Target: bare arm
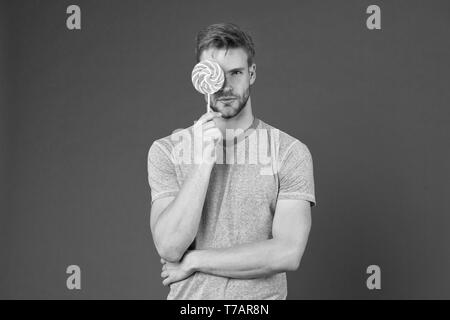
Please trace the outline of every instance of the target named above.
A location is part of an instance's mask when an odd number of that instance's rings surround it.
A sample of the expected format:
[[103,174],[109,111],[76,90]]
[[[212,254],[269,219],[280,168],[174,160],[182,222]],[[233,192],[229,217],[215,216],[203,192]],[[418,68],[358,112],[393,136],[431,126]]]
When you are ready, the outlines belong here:
[[[168,197],[155,200],[152,205],[150,223],[154,242],[158,252],[162,258],[168,261],[179,261],[187,249],[195,239],[197,233],[211,173],[214,163],[211,159],[205,159],[205,161],[198,164],[193,164],[189,175],[182,186],[176,197]],[[212,113],[207,113],[200,118],[196,125],[203,126],[203,136],[207,139],[214,137],[218,138],[221,133],[212,120],[219,115]],[[212,154],[218,139],[212,141],[203,149],[205,153]]]
[[168,261],[179,261],[186,250],[194,240],[197,233],[210,176],[211,170],[211,166],[205,165],[197,165],[191,172],[189,176],[184,183],[176,197],[168,197],[155,200],[152,206],[150,224],[151,222],[151,229],[156,248],[161,257]]
[[250,279],[267,276],[277,273],[297,270],[306,246],[311,226],[311,213],[310,202],[303,200],[278,200],[272,230],[273,238],[266,240],[228,248],[188,251],[181,263],[165,263],[162,276],[167,278],[162,282],[166,284],[181,280],[196,271],[225,277]]

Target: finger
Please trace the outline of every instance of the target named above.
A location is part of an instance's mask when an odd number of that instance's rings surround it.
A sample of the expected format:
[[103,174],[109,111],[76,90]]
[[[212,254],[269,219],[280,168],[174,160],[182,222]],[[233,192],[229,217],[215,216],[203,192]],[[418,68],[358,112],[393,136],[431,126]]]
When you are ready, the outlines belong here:
[[214,119],[215,118],[220,117],[223,115],[219,112],[207,112],[200,117],[197,122],[199,124],[203,124]]
[[168,286],[166,285],[170,284],[170,277],[167,277],[167,278],[163,280],[162,284],[165,286]]
[[203,130],[204,130],[215,127],[216,126],[214,121],[209,121],[203,124]]

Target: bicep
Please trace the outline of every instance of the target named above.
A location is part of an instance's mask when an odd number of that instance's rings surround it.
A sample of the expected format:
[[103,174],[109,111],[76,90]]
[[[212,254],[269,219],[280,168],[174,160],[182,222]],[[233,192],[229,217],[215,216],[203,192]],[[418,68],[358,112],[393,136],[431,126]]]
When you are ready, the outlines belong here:
[[274,239],[278,239],[289,245],[293,245],[297,248],[302,249],[306,244],[311,226],[311,206],[309,201],[292,199],[286,200],[278,200],[277,203],[272,228],[272,234]]

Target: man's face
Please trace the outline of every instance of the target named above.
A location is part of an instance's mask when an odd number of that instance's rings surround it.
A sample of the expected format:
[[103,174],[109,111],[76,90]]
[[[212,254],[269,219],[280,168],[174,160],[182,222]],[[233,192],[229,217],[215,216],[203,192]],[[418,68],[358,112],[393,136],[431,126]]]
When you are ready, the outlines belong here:
[[256,76],[256,65],[248,66],[247,58],[247,54],[245,50],[241,48],[234,48],[224,49],[210,48],[203,51],[200,57],[200,61],[207,60],[212,60],[217,62],[222,68],[224,72],[225,80],[224,86],[217,92],[211,96],[211,110],[222,113],[222,117],[226,119],[232,118],[239,114],[241,110],[245,107],[250,96],[250,86],[254,83]]

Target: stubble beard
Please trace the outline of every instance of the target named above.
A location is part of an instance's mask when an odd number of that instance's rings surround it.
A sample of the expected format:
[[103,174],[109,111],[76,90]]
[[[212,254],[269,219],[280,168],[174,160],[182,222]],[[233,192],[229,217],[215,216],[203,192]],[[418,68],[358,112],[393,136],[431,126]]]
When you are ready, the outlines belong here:
[[[211,105],[211,109],[215,112],[221,112],[222,114],[222,118],[227,119],[233,118],[240,114],[240,112],[244,109],[247,104],[248,100],[250,96],[250,88],[249,86],[242,96],[238,96],[234,95],[233,96],[238,98],[231,103],[234,104],[238,103],[237,109],[233,106],[227,105],[222,102],[215,99]],[[229,110],[233,110],[233,112],[229,114]],[[220,105],[220,107],[217,106]]]

